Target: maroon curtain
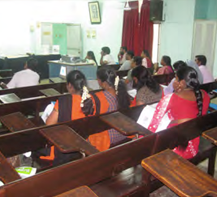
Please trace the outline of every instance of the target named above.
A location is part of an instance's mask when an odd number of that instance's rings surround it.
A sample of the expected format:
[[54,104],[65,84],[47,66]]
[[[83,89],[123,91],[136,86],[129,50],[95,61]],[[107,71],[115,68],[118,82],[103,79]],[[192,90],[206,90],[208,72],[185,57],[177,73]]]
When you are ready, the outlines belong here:
[[133,50],[135,54],[136,55],[140,55],[142,51],[144,49],[149,51],[150,55],[152,54],[153,34],[153,24],[150,20],[150,2],[147,0],[143,0],[142,9],[141,7],[140,21],[139,18],[138,5],[138,1],[129,2],[131,9],[130,11],[124,11],[123,34],[122,32],[122,46],[126,46],[129,50]]
[[136,55],[136,50],[138,50],[138,42],[136,42],[136,39],[138,39],[138,18],[139,20],[138,11],[138,1],[133,1],[135,2],[129,2],[131,9],[130,11],[124,11],[124,20],[123,25],[122,42],[122,46],[126,46],[128,49],[129,50],[133,50]]
[[146,50],[148,50],[151,56],[152,56],[153,37],[153,22],[150,21],[150,1],[146,0],[143,0],[143,4],[142,4],[140,17],[139,34],[140,42],[139,47],[139,51]]

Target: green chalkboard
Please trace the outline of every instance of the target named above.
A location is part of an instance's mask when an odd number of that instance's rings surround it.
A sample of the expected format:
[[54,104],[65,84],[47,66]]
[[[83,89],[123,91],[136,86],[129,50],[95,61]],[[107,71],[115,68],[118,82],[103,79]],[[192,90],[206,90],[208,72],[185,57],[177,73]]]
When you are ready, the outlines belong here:
[[62,55],[66,55],[67,53],[67,28],[66,24],[55,24],[54,22],[53,27],[53,45],[59,45],[60,47],[60,54]]

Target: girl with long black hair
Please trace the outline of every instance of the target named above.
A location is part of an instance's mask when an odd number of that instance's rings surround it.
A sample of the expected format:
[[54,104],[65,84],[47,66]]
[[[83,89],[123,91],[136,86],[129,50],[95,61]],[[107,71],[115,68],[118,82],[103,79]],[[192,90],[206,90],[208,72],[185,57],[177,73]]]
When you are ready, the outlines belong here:
[[[96,93],[92,95],[95,107],[94,114],[98,115],[99,114],[106,113],[120,109],[128,108],[130,104],[130,99],[126,89],[124,81],[120,80],[115,71],[109,68],[103,67],[97,71],[97,76],[99,85],[100,85],[103,90]],[[89,138],[89,142],[99,150],[102,151],[106,150],[111,146],[127,138],[115,130],[111,129],[106,131],[92,135]]]
[[[186,66],[179,68],[176,74],[176,79],[174,83],[174,87],[175,93],[165,96],[159,103],[157,107],[151,123],[149,126],[149,130],[155,132],[160,124],[163,117],[167,112],[169,118],[170,116],[171,121],[168,127],[169,128],[203,115],[205,115],[207,112],[210,100],[209,96],[204,90],[200,90],[199,87],[200,84],[198,80],[197,73],[193,68]],[[181,146],[174,149],[176,153],[187,159],[194,157],[198,152],[199,141],[199,137],[189,141],[185,147]]]

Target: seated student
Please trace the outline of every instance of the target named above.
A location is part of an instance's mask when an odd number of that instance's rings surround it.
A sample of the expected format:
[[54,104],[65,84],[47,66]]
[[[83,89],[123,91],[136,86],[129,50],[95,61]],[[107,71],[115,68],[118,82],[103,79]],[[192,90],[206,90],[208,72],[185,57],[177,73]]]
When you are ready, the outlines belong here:
[[[173,93],[174,90],[173,85],[173,84],[176,79],[177,78],[173,78],[169,84],[169,85],[164,88],[164,95],[167,95]],[[177,70],[183,66],[188,66],[184,63],[186,62],[184,62],[180,60],[180,61],[175,62],[173,65],[174,71],[177,72]]]
[[[120,109],[129,107],[130,103],[130,99],[128,94],[126,90],[125,83],[121,80],[116,75],[115,71],[109,68],[100,68],[97,72],[97,76],[99,84],[103,90],[96,93],[92,95],[93,97],[95,109],[94,114],[98,115],[99,114],[106,113]],[[106,131],[91,135],[88,139],[91,144],[96,147],[99,151],[103,151],[109,149],[109,147],[127,138],[115,130],[111,129]]]
[[[87,103],[93,103],[89,95],[85,100],[85,107],[80,107],[83,105],[84,101],[82,100],[83,96],[84,95],[88,95],[87,84],[86,79],[83,73],[77,70],[73,70],[75,71],[70,71],[67,75],[66,79],[67,81],[67,89],[70,94],[71,95],[67,95],[60,97],[60,99],[56,101],[54,108],[54,109],[48,118],[47,117],[46,124],[48,125],[57,124],[55,123],[73,120],[81,118],[83,118],[87,115],[93,114],[93,108],[92,110],[90,106],[90,109],[86,111],[87,107]],[[92,113],[88,113],[92,111]]]
[[125,81],[126,84],[128,84],[132,82],[133,82],[132,75],[131,77],[132,71],[136,66],[142,65],[142,58],[138,56],[134,56],[131,63],[131,68],[128,72],[127,77]]
[[101,66],[106,65],[110,65],[115,64],[115,62],[113,58],[110,53],[110,48],[108,47],[103,47],[101,53],[101,57],[100,62]]
[[[174,67],[175,72],[177,72],[178,69],[183,66],[188,66],[194,69],[195,69],[196,73],[197,71],[198,80],[200,84],[203,84],[203,78],[201,73],[198,67],[195,62],[187,60],[186,63],[182,61],[178,61],[174,63],[173,67]],[[175,80],[175,78],[173,79],[172,80],[167,87],[164,88],[164,94],[167,95],[173,93],[174,90],[173,85],[173,84]]]
[[201,71],[203,78],[203,83],[206,84],[204,83],[209,83],[214,82],[214,78],[212,74],[209,69],[208,69],[206,65],[207,61],[206,57],[203,55],[198,55],[195,57],[195,61],[198,66],[200,71]]
[[138,89],[137,90],[136,98],[136,105],[141,105],[155,102],[159,101],[162,97],[163,95],[163,91],[161,87],[153,78],[148,69],[143,66],[137,66],[137,67],[133,69],[132,73],[133,83],[134,88]]
[[174,72],[171,65],[171,60],[169,56],[163,56],[161,60],[161,65],[164,67],[159,68],[158,72],[157,70],[157,75],[169,74]]
[[147,68],[151,68],[153,64],[152,65],[152,61],[149,53],[147,50],[143,50],[141,54],[142,59],[143,58],[142,62],[142,66],[146,67]]
[[118,59],[120,64],[123,64],[126,60],[127,51],[127,47],[123,46],[124,47],[121,47],[118,55]]
[[[208,94],[204,91],[199,89],[199,83],[195,69],[186,66],[179,68],[176,74],[176,79],[174,83],[174,87],[175,93],[165,96],[159,103],[157,107],[152,120],[150,124],[148,129],[153,132],[156,131],[162,119],[167,112],[169,118],[170,116],[171,121],[168,127],[169,128],[190,120],[202,115],[205,115],[207,112],[210,100]],[[174,149],[174,152],[187,159],[194,157],[198,152],[199,141],[199,137],[192,140],[190,140],[186,146],[180,146]]]
[[38,85],[39,83],[39,79],[40,79],[39,75],[35,72],[36,66],[37,68],[38,61],[35,59],[32,58],[28,59],[24,67],[24,70],[18,72],[14,74],[14,75],[11,80],[7,85],[8,88],[14,88],[30,86]]
[[[86,86],[86,79],[84,75],[84,74],[77,70],[76,70],[69,72],[67,75],[67,86],[68,92],[71,94],[60,97],[58,101],[56,101],[53,111],[47,119],[46,122],[47,125],[50,125],[62,122],[79,119],[80,118],[84,118],[85,116],[93,114],[93,103]],[[47,149],[40,152],[44,155],[50,155],[48,156],[42,156],[39,158],[46,160],[53,160],[53,165],[55,166],[81,157],[81,153],[63,154],[62,153],[52,146],[51,149]]]
[[86,58],[85,58],[88,63],[93,63],[95,67],[96,65],[97,67],[97,62],[93,51],[88,51],[87,54]]
[[132,51],[127,51],[126,60],[122,65],[119,70],[129,70],[131,68],[132,60],[134,56],[134,52]]

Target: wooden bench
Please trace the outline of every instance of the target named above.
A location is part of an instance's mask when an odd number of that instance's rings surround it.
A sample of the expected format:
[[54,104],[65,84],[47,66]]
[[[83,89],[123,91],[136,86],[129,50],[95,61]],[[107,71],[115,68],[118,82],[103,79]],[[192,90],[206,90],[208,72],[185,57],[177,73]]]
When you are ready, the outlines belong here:
[[[30,178],[21,180],[7,184],[3,187],[0,190],[5,196],[14,196],[18,197],[24,195],[20,191],[25,191],[25,195],[33,197],[44,196],[50,196],[57,195],[69,190],[85,185],[89,186],[97,183],[100,181],[113,177],[121,172],[126,169],[130,167],[137,166],[141,162],[142,158],[145,158],[151,155],[155,140],[155,133],[145,137],[111,149],[103,152],[98,153],[75,162],[71,162],[66,164],[49,170],[38,174]],[[112,192],[118,192],[116,188],[112,189],[103,195],[104,197],[109,196],[109,197],[114,196]],[[140,191],[145,195],[146,193],[144,189],[145,187],[145,181],[140,187]],[[129,196],[136,191],[132,190],[128,190]],[[135,187],[138,188],[138,185]]]
[[215,145],[217,146],[217,127],[212,129],[211,129],[203,133],[202,136],[206,139],[210,141]]
[[217,181],[210,176],[200,170],[188,161],[179,156],[169,149],[154,155],[147,158],[142,161],[142,167],[149,172],[168,187],[178,195],[183,197],[208,196],[217,196]]
[[[58,170],[63,167],[67,166],[71,164],[79,163],[80,168],[82,168],[82,174],[85,174],[85,181],[81,178],[82,185],[86,185],[91,186],[91,188],[98,196],[103,191],[109,190],[111,184],[115,185],[111,193],[107,194],[111,196],[132,195],[136,193],[144,194],[149,193],[149,189],[143,189],[147,187],[145,183],[146,177],[144,172],[140,170],[129,173],[130,169],[129,168],[137,165],[138,158],[144,154],[149,147],[150,154],[157,152],[161,149],[172,148],[195,137],[199,133],[216,125],[217,112],[216,112],[182,124],[167,130],[161,132],[157,134],[151,134],[143,138],[123,145],[104,152],[95,154],[87,158],[58,167],[39,174],[29,179],[29,185],[34,184],[31,181],[38,179],[39,183],[42,179],[48,182],[53,179],[43,177],[51,172],[59,174],[64,174],[64,180],[66,180],[67,173],[69,169],[65,170],[66,175]],[[37,128],[6,135],[0,137],[0,150],[5,156],[8,155],[17,153],[22,150],[24,152],[29,151],[30,145],[32,149],[37,149],[43,147],[43,143],[45,144],[48,142],[37,132],[42,128]],[[84,166],[93,167],[88,164],[81,163],[85,160],[98,156],[102,153],[103,157],[101,167],[97,166],[97,171],[100,168],[103,174],[103,169],[107,172],[108,168],[110,168],[110,161],[113,161],[111,155],[116,156],[120,159],[120,163],[115,160],[116,167],[111,176],[102,178],[102,177],[95,181],[86,183],[86,181],[90,181],[89,175],[90,172],[84,171]],[[102,131],[109,128],[109,125],[100,119],[100,116],[95,116],[66,123],[73,128],[81,135],[86,136],[90,134]],[[142,109],[140,106],[121,113],[135,118],[137,112]],[[147,145],[144,141],[140,141],[157,135],[157,141],[154,140],[152,146],[142,147]],[[10,141],[15,146],[20,148],[16,151],[15,147],[7,147],[8,141]],[[15,191],[17,187],[13,182],[11,190]],[[42,189],[43,195],[47,194],[47,187]],[[129,181],[129,177],[136,179],[133,183]],[[56,183],[52,183],[52,189],[57,187]],[[76,170],[74,173],[79,174],[77,168],[69,167]],[[71,187],[78,187],[79,185],[70,184]],[[74,188],[67,188],[70,187],[66,184],[68,187],[64,189],[66,191]],[[106,155],[106,153],[113,150],[112,154]],[[56,189],[61,193],[64,192],[59,188]],[[98,162],[93,162],[93,165],[98,165]],[[126,172],[119,173],[127,168]],[[189,135],[189,128],[192,131]],[[125,153],[121,152],[122,147]],[[37,135],[40,135],[41,141],[40,140]],[[176,140],[173,142],[174,135]],[[122,157],[119,153],[124,154]],[[130,164],[127,162],[135,162]],[[95,170],[90,169],[91,172]],[[88,134],[86,128],[88,128]],[[35,143],[32,143],[34,139]],[[128,158],[125,158],[126,154]],[[98,161],[101,159],[95,159]],[[22,184],[24,180],[21,180]],[[126,177],[125,174],[128,174]]]
[[1,69],[0,72],[0,77],[3,77],[1,78],[6,77],[12,77],[13,76],[13,72],[12,69]]
[[62,94],[66,92],[67,92],[66,85],[66,83],[52,83],[50,84],[41,84],[33,86],[24,87],[8,89],[0,90],[0,95],[3,95],[12,93],[16,94],[19,98],[23,99],[26,98],[42,96],[42,93],[39,91],[42,90],[51,88],[54,89]]

